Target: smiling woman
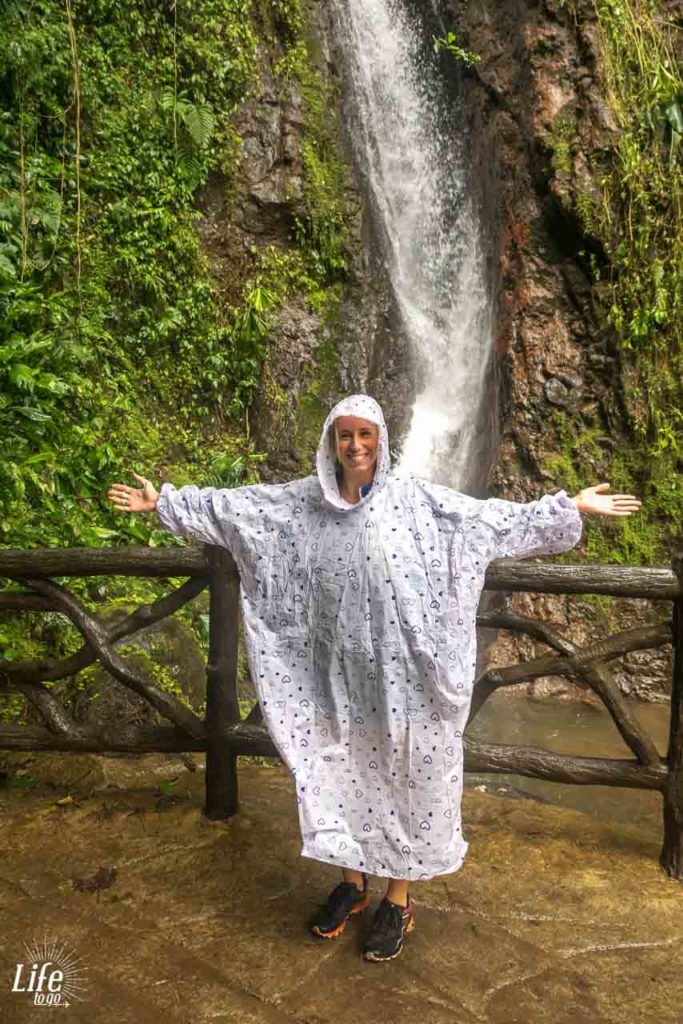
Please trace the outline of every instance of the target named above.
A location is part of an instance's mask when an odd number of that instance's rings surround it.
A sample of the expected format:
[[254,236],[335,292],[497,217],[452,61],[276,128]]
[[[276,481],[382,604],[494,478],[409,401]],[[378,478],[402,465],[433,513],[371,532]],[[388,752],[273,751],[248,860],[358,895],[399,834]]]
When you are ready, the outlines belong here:
[[238,566],[250,671],[273,743],[296,779],[303,855],[342,868],[343,878],[309,924],[313,935],[327,940],[341,933],[348,918],[368,905],[367,873],[389,880],[366,944],[365,959],[382,960],[396,957],[413,922],[408,883],[458,871],[469,847],[461,829],[463,743],[476,667],[476,612],[488,564],[496,558],[559,553],[575,546],[582,533],[581,511],[629,516],[640,504],[630,495],[606,495],[607,483],[570,498],[564,491],[524,504],[495,499],[479,500],[390,467],[388,435],[381,407],[368,395],[353,395],[336,404],[325,421],[317,453],[315,474],[289,483],[227,489],[162,486],[160,493],[142,476],[139,490],[116,483],[109,492],[113,505],[126,511],[156,510],[164,528],[231,549]]
[[372,485],[377,458],[379,432],[377,424],[359,417],[351,416],[340,416],[334,422],[331,428],[334,436],[338,466],[337,477],[340,493],[345,500],[355,504],[364,494],[364,490]]

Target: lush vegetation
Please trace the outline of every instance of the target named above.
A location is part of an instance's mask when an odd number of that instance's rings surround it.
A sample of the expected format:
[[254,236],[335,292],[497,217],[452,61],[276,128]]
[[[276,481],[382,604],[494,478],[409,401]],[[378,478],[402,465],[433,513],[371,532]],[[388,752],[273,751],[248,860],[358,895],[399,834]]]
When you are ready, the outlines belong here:
[[119,540],[164,543],[164,536],[140,519],[122,520],[105,502],[107,485],[135,468],[152,475],[171,470],[175,477],[234,483],[248,475],[254,455],[245,437],[244,418],[257,386],[272,314],[294,289],[322,304],[324,292],[344,270],[342,210],[328,183],[324,143],[312,130],[303,140],[305,194],[290,252],[254,252],[240,300],[229,304],[214,283],[197,231],[196,196],[213,170],[231,183],[240,157],[240,140],[233,126],[235,110],[254,88],[270,41],[283,87],[296,78],[310,102],[312,122],[321,122],[319,92],[312,88],[300,7],[290,0],[252,5],[249,0],[204,0],[196,4],[100,1],[61,4],[51,0],[16,0],[3,6],[0,18],[0,84],[5,110],[0,127],[0,430],[7,457],[0,467],[0,542],[14,546],[111,543]]
[[[330,90],[313,69],[301,0],[128,0],[6,0],[0,4],[0,439],[0,545],[14,547],[176,543],[175,538],[156,528],[154,517],[125,517],[111,509],[105,495],[112,481],[129,480],[131,468],[156,480],[229,486],[257,479],[259,455],[249,437],[248,414],[267,360],[269,332],[280,307],[296,293],[319,311],[333,306],[347,265],[343,181]],[[238,201],[242,141],[235,126],[237,113],[258,88],[263,69],[283,92],[298,91],[307,123],[302,139],[303,189],[291,204],[296,213],[291,239],[281,247],[252,248],[236,266],[228,289],[221,284],[200,241],[201,197],[208,180],[222,182],[227,210]],[[0,646],[8,655],[32,654],[48,630],[53,654],[69,652],[79,640],[58,616],[46,616],[42,627],[21,618],[0,630]],[[87,601],[123,599],[123,591],[100,582],[79,588]],[[126,582],[125,592],[144,599],[154,596],[155,584]],[[201,640],[202,609],[191,615]]]
[[448,51],[456,60],[460,61],[466,66],[471,66],[482,60],[479,54],[466,50],[459,44],[457,35],[450,30],[445,37],[434,37],[434,48],[437,53],[443,50]]
[[[589,556],[599,560],[650,564],[668,560],[672,544],[683,532],[683,144],[683,69],[674,52],[675,28],[654,0],[593,0],[598,27],[607,100],[618,129],[616,140],[605,150],[588,155],[598,194],[579,189],[572,198],[587,236],[597,240],[606,260],[592,255],[592,269],[606,330],[614,333],[619,341],[622,379],[613,401],[627,413],[615,412],[613,420],[628,431],[622,442],[606,459],[598,439],[605,429],[587,429],[566,419],[561,430],[565,448],[550,468],[571,486],[585,486],[596,465],[607,469],[616,489],[635,491],[645,499],[641,515],[608,528],[592,527],[588,534]],[[569,173],[580,146],[572,119],[559,115],[553,136],[554,167],[561,174]],[[573,0],[566,0],[577,20],[581,14]]]
[[[153,478],[227,486],[257,478],[260,455],[249,438],[248,412],[259,386],[276,405],[284,400],[268,371],[268,338],[277,311],[296,293],[316,310],[333,310],[347,266],[345,171],[338,152],[332,88],[316,75],[301,0],[128,0],[0,0],[0,440],[0,545],[15,547],[176,542],[146,518],[115,514],[105,499],[109,485],[135,469]],[[588,531],[588,556],[600,561],[662,562],[683,527],[683,274],[683,82],[664,20],[652,0],[595,0],[609,104],[620,131],[610,148],[588,156],[599,193],[573,193],[586,236],[599,241],[590,260],[606,329],[619,339],[628,436],[606,461],[601,427],[558,419],[563,449],[548,468],[559,483],[578,490],[604,466],[617,489],[637,491],[646,500],[640,517]],[[286,246],[252,250],[239,264],[228,289],[218,281],[200,238],[201,195],[209,179],[222,181],[227,207],[239,202],[240,139],[235,115],[256,89],[265,64],[281,90],[300,93],[307,125],[301,144],[304,192],[292,201],[294,231]],[[0,628],[0,649],[5,656],[31,656],[45,649],[57,656],[73,651],[80,641],[59,615],[21,616]],[[92,581],[78,589],[85,602],[114,604],[155,597],[157,583]],[[554,170],[570,175],[579,146],[574,121],[561,116],[552,135]],[[314,436],[321,415],[315,380],[301,398],[301,431]],[[201,643],[206,643],[206,609],[199,603],[185,613]],[[477,60],[450,34],[434,44],[468,63]],[[335,361],[328,340],[318,352],[322,372]],[[17,714],[22,701],[13,702],[4,713]],[[574,0],[562,5],[580,17]]]

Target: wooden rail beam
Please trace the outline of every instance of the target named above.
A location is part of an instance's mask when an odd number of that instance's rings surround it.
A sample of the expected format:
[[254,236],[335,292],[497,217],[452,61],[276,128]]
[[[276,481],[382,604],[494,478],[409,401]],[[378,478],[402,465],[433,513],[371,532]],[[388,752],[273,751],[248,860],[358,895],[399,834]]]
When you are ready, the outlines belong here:
[[511,746],[483,743],[465,738],[465,753],[464,764],[467,771],[502,773],[512,773],[559,782],[583,785],[606,785],[619,787],[662,790],[666,782],[667,771],[665,762],[643,765],[634,760],[592,758],[557,754],[544,749],[528,746]]
[[[633,760],[605,759],[561,755],[536,747],[509,747],[465,739],[465,770],[484,773],[513,773],[560,782],[584,785],[607,785],[628,788],[663,790],[667,779],[666,763],[643,766]],[[79,736],[57,735],[42,727],[7,724],[0,726],[0,748],[20,750],[46,749],[67,751],[114,752],[142,753],[147,752],[183,752],[208,750],[208,740],[190,737],[179,729],[171,727],[149,727],[132,729],[116,734],[114,730],[84,733]],[[253,755],[280,758],[266,728],[241,722],[226,728],[219,741],[230,750],[232,756]]]
[[683,594],[682,586],[672,569],[589,564],[571,565],[551,563],[535,563],[530,561],[498,560],[489,565],[485,579],[485,589],[494,590],[565,594],[599,594],[656,600],[675,600]]
[[[190,736],[185,731],[173,726],[152,726],[122,729],[118,726],[99,730],[83,730],[77,735],[63,733],[57,734],[43,726],[21,725],[14,723],[0,724],[0,749],[23,751],[27,752],[41,750],[106,754],[110,753],[199,752],[207,750],[207,740]],[[238,723],[228,728],[220,741],[229,746],[233,755],[279,757],[265,728],[250,726],[245,723]]]
[[201,547],[191,546],[176,546],[165,548],[151,548],[139,546],[115,548],[31,549],[0,549],[0,576],[15,578],[25,577],[42,578],[73,576],[86,577],[110,575],[164,577],[205,576],[210,572],[207,556]]
[[[151,549],[140,545],[120,548],[33,549],[0,549],[0,576],[41,578],[71,576],[129,575],[161,577],[207,575],[210,570],[207,547],[179,546]],[[607,565],[573,565],[502,559],[490,564],[486,573],[485,589],[494,590],[576,594],[587,593],[659,600],[674,600],[683,596],[683,587],[672,569],[667,567],[638,567]],[[237,574],[233,558],[228,554],[226,563]]]

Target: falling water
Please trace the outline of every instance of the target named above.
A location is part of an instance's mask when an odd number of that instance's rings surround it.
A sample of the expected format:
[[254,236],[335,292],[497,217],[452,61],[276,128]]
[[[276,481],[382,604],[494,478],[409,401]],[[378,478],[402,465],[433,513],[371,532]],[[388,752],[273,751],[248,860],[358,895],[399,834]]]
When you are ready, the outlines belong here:
[[457,488],[471,475],[492,334],[492,304],[487,285],[478,218],[466,186],[462,138],[453,99],[447,99],[439,59],[421,21],[404,0],[333,0],[336,29],[351,98],[352,135],[359,163],[370,194],[398,312],[411,347],[420,378],[410,426],[401,457],[402,467]]

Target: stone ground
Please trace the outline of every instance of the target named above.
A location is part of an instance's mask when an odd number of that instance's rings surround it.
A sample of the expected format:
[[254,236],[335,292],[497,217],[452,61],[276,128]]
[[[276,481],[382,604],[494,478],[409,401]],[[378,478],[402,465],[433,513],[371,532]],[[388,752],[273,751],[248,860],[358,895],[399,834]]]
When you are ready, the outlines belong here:
[[[471,852],[461,873],[414,886],[416,928],[397,961],[368,965],[359,958],[359,936],[369,920],[368,910],[334,942],[319,943],[307,936],[304,920],[337,879],[335,869],[301,858],[292,780],[284,769],[240,761],[242,811],[228,823],[210,823],[201,816],[203,775],[175,759],[154,756],[136,760],[33,756],[27,766],[38,784],[20,789],[21,776],[0,786],[0,908],[3,920],[0,959],[0,1019],[8,1024],[58,1021],[68,1024],[204,1024],[405,1024],[683,1024],[683,886],[667,878],[657,866],[658,836],[544,804],[466,791],[463,809]],[[66,1007],[34,1006],[27,994],[11,992],[16,964],[26,957],[24,944],[47,936],[74,950],[87,968],[85,998]]]

